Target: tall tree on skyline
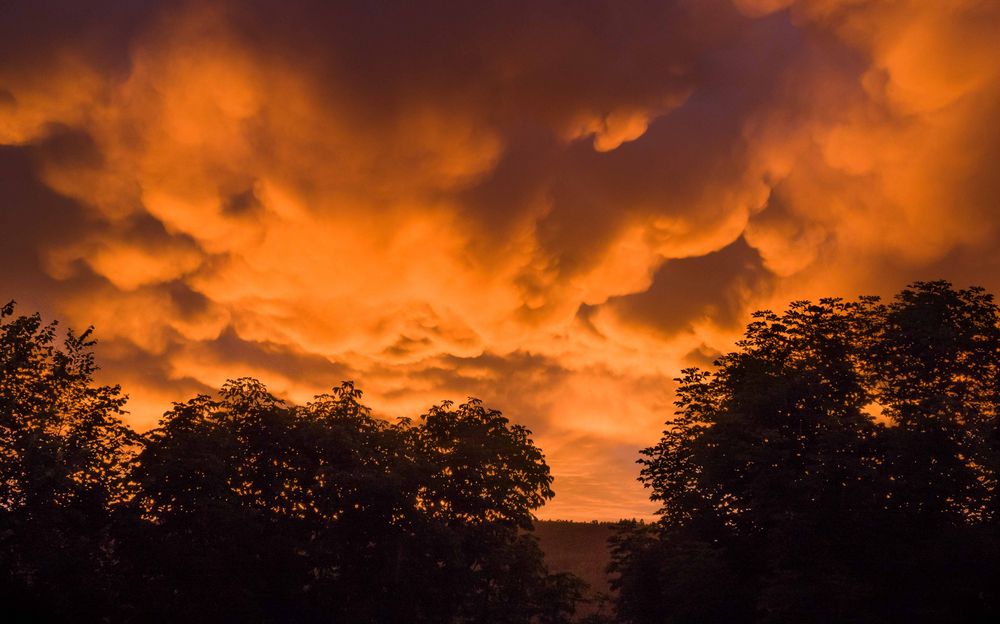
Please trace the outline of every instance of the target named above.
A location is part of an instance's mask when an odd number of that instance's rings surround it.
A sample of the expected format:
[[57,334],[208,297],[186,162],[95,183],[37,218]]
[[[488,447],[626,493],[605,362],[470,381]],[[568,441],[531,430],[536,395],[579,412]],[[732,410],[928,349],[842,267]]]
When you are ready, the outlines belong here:
[[92,351],[92,328],[78,334],[69,330],[59,345],[57,323],[43,324],[38,314],[16,317],[13,301],[0,308],[0,545],[0,590],[12,615],[21,609],[47,619],[77,616],[89,620],[110,609],[112,560],[108,555],[112,528],[108,508],[128,496],[128,472],[141,440],[122,420],[125,398],[119,387],[95,385],[92,378],[97,368]]
[[[701,621],[722,609],[730,621],[763,622],[839,621],[978,622],[1000,614],[1000,596],[992,580],[1000,571],[997,501],[1000,316],[992,296],[979,288],[955,290],[947,282],[917,282],[886,304],[868,296],[852,302],[835,299],[792,303],[785,313],[757,312],[737,350],[718,359],[714,372],[688,368],[679,382],[678,411],[658,444],[643,451],[641,479],[662,506],[653,531],[625,530],[618,538],[614,568],[618,573],[619,613],[626,622]],[[717,579],[707,597],[702,582]],[[705,574],[683,575],[679,570],[704,570]]]

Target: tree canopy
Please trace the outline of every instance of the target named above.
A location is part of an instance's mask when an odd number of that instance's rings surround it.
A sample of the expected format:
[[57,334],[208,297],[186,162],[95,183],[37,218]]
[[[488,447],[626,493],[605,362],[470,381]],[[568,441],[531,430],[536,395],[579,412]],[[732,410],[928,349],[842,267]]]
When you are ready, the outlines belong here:
[[[528,430],[477,400],[435,405],[418,418],[391,421],[374,416],[350,381],[302,406],[287,403],[254,378],[233,379],[216,392],[174,404],[154,430],[138,435],[123,422],[125,398],[119,387],[96,384],[92,331],[64,334],[35,316],[16,316],[10,303],[0,309],[0,595],[13,621],[173,622],[178,621],[556,624],[571,621],[584,587],[574,576],[550,573],[532,531],[534,512],[553,495],[550,471]],[[712,370],[687,369],[678,380],[677,412],[656,444],[642,451],[640,479],[661,505],[656,523],[623,523],[612,545],[616,616],[621,623],[992,622],[1000,618],[1000,335],[1000,308],[983,288],[956,289],[946,282],[917,282],[886,303],[874,297],[793,302],[783,313],[758,312],[734,351],[719,358]],[[600,611],[586,621],[607,621]]]
[[[106,509],[128,497],[127,478],[139,439],[121,420],[125,398],[117,386],[98,386],[91,383],[95,369],[90,328],[79,335],[68,331],[59,349],[56,323],[43,324],[38,315],[14,317],[13,303],[0,307],[0,595],[9,614],[16,619],[19,613],[76,614],[87,620],[110,608],[112,583],[101,548],[107,541]],[[66,578],[87,579],[87,584],[65,583]]]
[[626,525],[617,537],[614,556],[619,615],[624,622],[986,622],[1000,616],[1000,513],[996,480],[1000,469],[1000,315],[991,295],[979,288],[956,290],[948,282],[917,282],[886,303],[873,297],[794,302],[784,313],[758,312],[735,352],[720,357],[714,370],[687,369],[678,380],[678,410],[657,444],[643,451],[641,480],[662,505],[655,525]]
[[392,422],[376,417],[361,402],[361,391],[348,381],[300,407],[273,396],[260,381],[244,378],[228,381],[217,393],[174,404],[154,430],[139,436],[122,422],[125,399],[118,387],[95,385],[91,331],[68,335],[57,349],[55,324],[43,325],[37,315],[15,317],[12,303],[3,308],[0,328],[0,591],[14,619],[54,621],[169,622],[179,621],[416,623],[429,622],[567,623],[583,593],[582,582],[567,574],[549,574],[532,531],[533,512],[553,496],[550,471],[528,430],[474,399],[460,405],[444,402],[417,419]]

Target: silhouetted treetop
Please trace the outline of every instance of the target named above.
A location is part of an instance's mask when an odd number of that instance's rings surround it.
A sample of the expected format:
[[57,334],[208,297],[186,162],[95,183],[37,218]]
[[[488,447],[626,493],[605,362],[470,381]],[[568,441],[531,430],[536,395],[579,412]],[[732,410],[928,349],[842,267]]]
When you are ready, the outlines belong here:
[[655,446],[643,450],[641,480],[662,504],[659,523],[650,529],[630,528],[620,535],[614,567],[619,574],[619,614],[628,622],[729,620],[771,622],[983,621],[1000,613],[995,578],[1000,578],[997,477],[1000,472],[1000,327],[998,309],[991,295],[980,288],[958,290],[943,281],[915,283],[886,304],[875,297],[794,302],[781,314],[766,311],[755,314],[735,352],[720,357],[714,370],[687,369],[678,380],[678,411]]
[[417,419],[384,420],[362,403],[362,392],[348,381],[301,407],[276,398],[258,379],[230,379],[216,392],[173,404],[153,430],[138,436],[121,421],[125,399],[117,386],[95,386],[91,331],[67,334],[58,347],[56,324],[43,325],[38,315],[15,317],[13,303],[0,308],[0,593],[8,617],[23,621],[212,622],[567,623],[582,595],[583,583],[568,574],[549,574],[536,540],[530,535],[534,511],[552,496],[550,471],[528,430],[474,399],[460,405],[444,402]]
[[551,489],[552,478],[541,451],[531,443],[528,430],[521,425],[512,425],[499,411],[488,409],[479,400],[472,399],[456,408],[450,401],[434,407],[424,416],[416,430],[421,460],[431,467],[432,473],[425,491],[421,491],[421,503],[437,517],[447,522],[499,523],[523,529],[530,529],[533,517],[532,512],[554,495]]
[[[132,503],[149,537],[137,542],[144,551],[134,556],[150,591],[182,589],[177,595],[156,593],[154,602],[177,618],[204,617],[206,608],[220,618],[230,617],[238,606],[244,619],[270,621],[287,620],[289,604],[301,609],[293,618],[310,620],[325,615],[351,622],[425,622],[478,621],[481,613],[520,614],[503,621],[527,622],[547,611],[560,595],[562,617],[571,612],[579,588],[548,575],[536,544],[518,531],[531,528],[532,512],[552,495],[549,470],[528,431],[474,400],[456,407],[445,402],[418,419],[392,422],[374,417],[350,381],[298,408],[273,397],[256,379],[227,381],[216,398],[204,395],[174,406],[150,434],[133,476],[137,489]],[[143,561],[153,540],[167,551]],[[209,575],[192,575],[192,566],[211,571]]]
[[[110,584],[104,548],[108,544],[106,509],[129,495],[127,478],[141,440],[121,420],[126,399],[117,386],[95,386],[91,328],[79,334],[68,330],[60,342],[56,323],[43,324],[39,315],[15,316],[14,302],[0,307],[0,588],[8,613],[15,618],[22,609],[45,619],[64,617],[72,613],[86,620],[108,608],[104,591]],[[67,578],[87,579],[87,584],[65,582]]]

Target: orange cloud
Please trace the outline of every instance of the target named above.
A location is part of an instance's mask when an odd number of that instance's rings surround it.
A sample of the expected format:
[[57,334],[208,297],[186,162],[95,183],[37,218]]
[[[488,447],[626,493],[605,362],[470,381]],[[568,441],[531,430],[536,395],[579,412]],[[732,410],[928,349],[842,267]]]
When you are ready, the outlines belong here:
[[127,386],[137,427],[150,427],[169,400],[216,387],[227,376],[254,374],[294,401],[354,378],[384,416],[413,415],[440,399],[477,395],[534,429],[555,473],[558,497],[543,514],[584,519],[648,515],[653,508],[634,480],[636,450],[654,441],[672,412],[672,379],[684,365],[705,365],[732,345],[752,309],[803,297],[893,292],[910,279],[944,277],[998,287],[997,161],[1000,63],[991,51],[1000,29],[1000,7],[991,1],[753,0],[587,3],[437,3],[435,10],[395,1],[372,7],[314,2],[239,4],[222,0],[81,8],[18,7],[0,27],[0,176],[3,275],[0,292],[79,324],[97,324],[106,376]]

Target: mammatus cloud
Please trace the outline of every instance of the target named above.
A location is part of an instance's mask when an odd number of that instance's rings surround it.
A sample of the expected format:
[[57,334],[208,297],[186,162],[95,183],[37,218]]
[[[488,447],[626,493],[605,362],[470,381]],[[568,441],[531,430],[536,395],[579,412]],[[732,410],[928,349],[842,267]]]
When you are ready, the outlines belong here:
[[440,399],[478,395],[533,429],[555,472],[557,496],[542,515],[586,519],[646,515],[653,509],[634,480],[636,450],[653,442],[672,411],[672,379],[682,366],[705,364],[731,346],[751,310],[805,297],[892,292],[911,279],[943,277],[998,289],[1000,62],[993,50],[1000,31],[1000,5],[992,1],[724,0],[661,2],[281,3],[255,2],[37,3],[12,8],[0,27],[0,258],[0,294],[76,324],[97,324],[105,375],[130,391],[135,426],[150,427],[169,402],[219,385],[226,377],[251,373],[294,400],[304,400],[347,377],[356,380],[385,415],[414,415]]

